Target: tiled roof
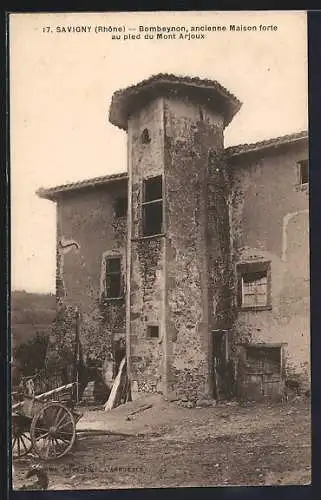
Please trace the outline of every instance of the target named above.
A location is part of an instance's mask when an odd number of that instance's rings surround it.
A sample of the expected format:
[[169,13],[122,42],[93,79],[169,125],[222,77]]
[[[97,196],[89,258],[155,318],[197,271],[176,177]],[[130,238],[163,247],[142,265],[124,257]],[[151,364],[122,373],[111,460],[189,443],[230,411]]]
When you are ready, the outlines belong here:
[[123,130],[127,130],[128,117],[135,108],[135,106],[141,105],[143,95],[149,97],[156,94],[167,95],[175,95],[176,92],[182,91],[186,94],[201,95],[209,102],[214,100],[217,105],[224,116],[226,127],[243,104],[235,96],[219,83],[215,80],[203,79],[197,77],[183,76],[179,76],[172,74],[160,73],[142,81],[137,84],[115,92],[113,95],[109,113],[109,121]]
[[39,197],[50,200],[54,201],[61,193],[75,191],[90,187],[96,187],[94,186],[104,185],[108,183],[128,178],[127,172],[122,172],[120,173],[114,174],[92,178],[81,181],[66,184],[57,186],[50,188],[39,188],[36,193]]
[[229,157],[233,157],[252,152],[259,151],[263,149],[276,147],[287,144],[296,142],[309,137],[307,131],[301,131],[296,133],[286,135],[261,141],[254,143],[236,145],[225,149],[226,155]]
[[[120,173],[97,177],[81,181],[70,183],[49,188],[41,188],[37,190],[37,195],[42,198],[55,201],[61,193],[76,191],[81,189],[103,185],[116,181],[127,180],[128,176],[127,172],[122,172]],[[260,151],[264,149],[272,148],[291,143],[294,143],[308,138],[308,134],[306,130],[292,134],[290,134],[254,143],[244,144],[230,147],[225,149],[226,154],[229,158]]]

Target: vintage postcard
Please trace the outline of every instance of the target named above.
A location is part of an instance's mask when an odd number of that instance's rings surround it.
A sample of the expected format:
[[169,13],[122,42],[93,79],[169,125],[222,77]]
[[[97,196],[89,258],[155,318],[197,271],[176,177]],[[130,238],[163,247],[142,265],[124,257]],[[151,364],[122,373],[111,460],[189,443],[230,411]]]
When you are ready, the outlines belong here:
[[12,283],[12,450],[13,488],[17,490],[66,490],[222,486],[299,485],[311,483],[309,213],[307,15],[304,11],[67,13],[13,13],[9,15]]

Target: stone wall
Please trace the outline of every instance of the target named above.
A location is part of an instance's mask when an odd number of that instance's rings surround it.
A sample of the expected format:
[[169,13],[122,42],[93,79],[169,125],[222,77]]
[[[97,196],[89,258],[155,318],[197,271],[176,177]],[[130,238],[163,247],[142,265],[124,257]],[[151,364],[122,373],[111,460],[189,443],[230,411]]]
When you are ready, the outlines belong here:
[[[62,342],[66,344],[66,327],[69,332],[68,319],[78,306],[81,316],[80,338],[85,361],[97,363],[102,368],[106,381],[110,382],[112,370],[111,347],[114,339],[125,335],[125,297],[117,299],[106,299],[103,294],[104,257],[109,256],[118,256],[122,258],[123,294],[125,296],[126,244],[127,222],[126,217],[116,218],[114,212],[114,200],[120,196],[127,196],[127,181],[119,181],[109,185],[81,190],[63,195],[57,202],[57,285],[58,315],[61,319],[55,330],[56,342],[60,342],[59,337],[63,337]],[[69,242],[75,242],[68,251],[59,252],[59,244],[62,240],[64,246]]]
[[[70,320],[77,305],[81,313],[81,341],[85,359],[100,363],[107,384],[111,383],[113,376],[112,343],[126,335],[127,359],[132,382],[139,391],[175,392],[193,400],[201,393],[213,394],[213,330],[229,331],[230,351],[233,359],[237,359],[243,343],[284,343],[284,357],[287,375],[300,374],[304,379],[309,380],[309,295],[308,192],[299,188],[296,162],[307,157],[307,149],[301,145],[284,145],[266,153],[258,152],[227,159],[224,152],[223,118],[206,105],[172,97],[154,99],[142,109],[131,114],[128,124],[128,218],[116,218],[113,211],[114,200],[119,196],[127,196],[127,180],[63,194],[57,204],[57,284],[58,316],[54,344],[72,347],[72,328]],[[237,302],[237,264],[257,261],[271,261],[272,280],[271,284],[272,306],[271,310],[253,311],[239,310]],[[163,234],[147,237],[142,234],[142,208],[144,179],[162,175],[163,189]],[[107,299],[102,292],[104,288],[104,258],[117,255],[122,258],[123,296],[118,299]],[[152,338],[148,336],[149,327],[159,327],[159,336]],[[67,249],[59,251],[59,242]],[[145,141],[146,130],[149,140]]]
[[[212,151],[218,157],[222,157],[223,147],[223,124],[220,116],[204,107],[189,101],[183,101],[172,98],[165,101],[165,172],[166,198],[166,260],[167,308],[166,321],[169,388],[194,400],[200,392],[211,392],[212,378],[210,374],[211,366],[210,326],[213,321],[211,305],[215,294],[221,294],[221,282],[217,276],[217,268],[212,268],[210,263],[221,255],[219,248],[212,245],[209,252],[208,240],[217,236],[216,226],[217,214],[210,206],[210,188],[214,193],[217,180],[211,169],[209,158]],[[220,213],[227,208],[221,204],[217,209]],[[223,167],[217,160],[215,168]],[[212,230],[216,234],[209,236]],[[215,293],[213,284],[215,280]]]
[[[164,236],[142,237],[142,215],[143,183],[145,179],[163,174],[163,103],[161,98],[153,101],[142,110],[130,117],[128,127],[129,180],[131,192],[131,210],[129,215],[130,263],[130,290],[129,321],[131,378],[133,383],[139,391],[160,391],[164,380],[163,349],[162,339],[164,332],[163,316],[164,312]],[[148,326],[159,326],[159,338],[148,338]],[[148,130],[150,142],[143,142],[143,130]]]
[[231,218],[231,235],[233,243],[233,259],[235,298],[237,285],[236,268],[237,263],[267,261],[271,261],[271,291],[272,305],[271,310],[257,311],[239,311],[234,303],[237,313],[233,332],[234,348],[244,342],[284,343],[285,368],[288,375],[299,374],[307,384],[310,377],[309,285],[309,235],[308,190],[298,187],[297,162],[308,157],[307,146],[302,144],[281,147],[264,155],[260,153],[229,161],[232,181]]

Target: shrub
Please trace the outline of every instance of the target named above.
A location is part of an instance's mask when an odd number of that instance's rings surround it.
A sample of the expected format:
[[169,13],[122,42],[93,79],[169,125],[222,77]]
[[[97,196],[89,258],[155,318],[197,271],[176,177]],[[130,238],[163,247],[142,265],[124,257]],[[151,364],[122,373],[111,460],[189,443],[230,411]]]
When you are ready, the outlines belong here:
[[45,364],[45,360],[48,342],[48,337],[37,332],[35,336],[26,342],[21,344],[14,349],[13,350],[13,355],[15,364],[18,365],[20,374],[25,377],[34,375],[38,371],[44,368]]

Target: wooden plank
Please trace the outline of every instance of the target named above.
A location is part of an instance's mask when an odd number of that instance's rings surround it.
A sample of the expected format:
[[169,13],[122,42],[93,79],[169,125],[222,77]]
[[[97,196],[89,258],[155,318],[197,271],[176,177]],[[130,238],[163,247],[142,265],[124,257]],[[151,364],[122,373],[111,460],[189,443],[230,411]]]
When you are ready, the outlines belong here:
[[122,376],[126,361],[126,358],[124,357],[121,362],[120,365],[119,370],[115,379],[111,392],[107,401],[104,407],[105,411],[108,411],[115,407],[121,386]]
[[218,358],[214,357],[213,363],[214,379],[214,383],[215,395],[217,402],[220,398],[219,391],[218,377],[217,364],[217,359]]
[[144,411],[153,407],[153,405],[152,404],[148,404],[146,405],[145,405],[133,411],[128,414],[128,417],[132,416],[136,414]]
[[[59,387],[55,389],[49,391],[45,393],[38,395],[31,399],[40,400],[45,399],[50,396],[56,394],[57,394],[62,391],[73,387],[74,383],[74,382],[67,384]],[[12,406],[12,410],[16,409],[22,406],[24,402],[22,401],[13,405]]]

